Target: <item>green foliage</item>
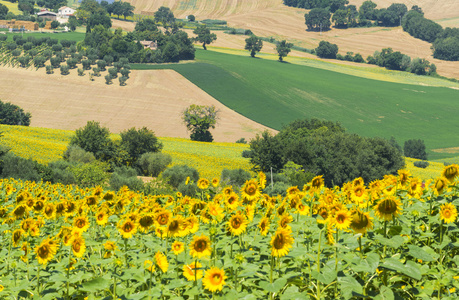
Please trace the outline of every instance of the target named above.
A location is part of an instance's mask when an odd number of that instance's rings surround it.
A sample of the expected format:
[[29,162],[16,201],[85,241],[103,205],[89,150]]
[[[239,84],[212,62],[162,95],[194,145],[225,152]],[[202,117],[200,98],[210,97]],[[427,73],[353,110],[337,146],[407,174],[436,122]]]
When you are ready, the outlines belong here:
[[165,170],[161,175],[162,178],[169,184],[175,188],[176,188],[182,183],[186,182],[187,177],[189,177],[191,181],[196,182],[197,182],[199,178],[199,174],[197,170],[186,165],[176,165],[172,167]]
[[415,164],[413,165],[419,168],[424,168],[424,169],[428,167],[429,166],[429,162],[427,161],[416,161],[412,164]]
[[354,178],[361,177],[367,182],[378,179],[387,174],[393,174],[405,165],[400,152],[387,141],[379,138],[365,138],[355,135],[345,133],[340,125],[330,126],[330,122],[322,122],[318,120],[304,121],[297,121],[286,127],[277,136],[271,136],[266,132],[252,140],[250,144],[252,153],[251,160],[257,170],[267,172],[271,171],[276,172],[284,168],[289,161],[302,166],[302,170],[308,173],[304,178],[296,174],[300,171],[291,166],[287,166],[293,175],[287,172],[292,179],[301,182],[313,174],[324,175],[326,186],[340,185]]
[[335,59],[338,52],[338,47],[336,44],[332,44],[326,41],[321,41],[315,51],[318,57],[325,58]]
[[291,49],[293,45],[292,43],[287,43],[286,40],[282,40],[276,44],[276,50],[278,54],[279,60],[281,62],[282,62],[284,57],[287,57],[288,53],[290,53]]
[[105,186],[109,179],[109,175],[108,171],[110,167],[108,163],[102,162],[96,160],[90,163],[76,165],[71,167],[71,172],[74,174],[76,182],[82,188],[98,186]]
[[403,30],[407,32],[414,37],[431,43],[434,42],[437,37],[443,30],[441,25],[423,17],[424,15],[415,10],[411,10],[404,16],[402,20],[402,24]]
[[135,164],[138,159],[145,153],[150,152],[160,152],[163,146],[162,144],[155,135],[153,131],[145,127],[137,130],[134,127],[120,133],[121,139],[121,143],[126,149],[130,157],[130,164]]
[[51,22],[51,29],[55,29],[61,24],[57,21],[55,20]]
[[70,141],[69,145],[74,145],[78,146],[84,150],[93,153],[96,159],[101,160],[108,160],[113,157],[114,148],[114,143],[109,139],[110,133],[109,129],[105,127],[101,127],[99,122],[92,121],[88,121],[85,127],[76,130],[75,135]]
[[64,65],[60,66],[60,71],[62,75],[68,75],[69,73],[69,66],[67,65]]
[[211,43],[217,39],[217,38],[216,34],[212,33],[211,33],[209,28],[207,28],[207,25],[198,25],[196,29],[192,32],[198,36],[193,39],[196,41],[202,43],[203,49],[207,51],[206,45]]
[[156,23],[160,23],[162,26],[166,28],[172,26],[175,22],[175,18],[173,12],[167,7],[161,6],[154,14],[154,19]]
[[137,160],[136,164],[140,170],[143,175],[146,176],[158,177],[160,173],[166,170],[167,166],[172,163],[172,158],[169,154],[150,152],[148,152],[141,155],[139,159]]
[[48,74],[52,74],[54,73],[54,69],[52,65],[47,65],[46,68],[46,73]]
[[423,140],[419,139],[411,139],[406,141],[405,140],[403,151],[404,149],[404,155],[407,157],[415,158],[416,159],[427,160],[427,157],[426,148]]
[[195,16],[193,15],[188,15],[188,18],[189,22],[194,22],[195,20]]
[[182,115],[182,119],[187,128],[191,133],[190,138],[195,141],[212,142],[213,138],[209,130],[211,128],[215,128],[218,118],[218,110],[213,106],[201,106],[193,104],[184,111]]
[[1,178],[12,178],[25,180],[36,181],[40,181],[41,177],[36,169],[36,165],[37,163],[30,159],[25,159],[17,156],[12,153],[7,153],[1,157],[2,162],[1,167]]
[[0,100],[0,124],[11,125],[18,125],[29,126],[30,124],[31,115],[28,111],[26,114],[23,109],[16,105],[12,104],[8,102],[4,103],[4,102]]
[[227,21],[223,20],[209,19],[205,19],[199,22],[201,22],[202,23],[210,26],[211,25],[227,25]]
[[256,53],[261,51],[261,50],[263,46],[263,41],[259,38],[254,35],[252,35],[252,36],[246,39],[245,40],[246,44],[244,49],[250,51],[250,53],[251,57],[255,57]]
[[251,156],[251,150],[243,150],[241,156],[242,154],[242,157],[246,158],[250,158]]
[[53,183],[61,183],[65,185],[75,184],[76,180],[74,175],[71,170],[71,168],[73,165],[71,162],[63,160],[58,160],[60,161],[49,162],[48,167],[52,170],[53,178]]
[[125,76],[120,76],[119,78],[119,82],[120,86],[125,86],[126,84],[126,82],[128,78]]
[[108,74],[103,78],[105,78],[106,84],[111,84],[112,82],[112,76],[109,74]]
[[309,12],[304,15],[305,19],[305,23],[307,26],[308,30],[317,31],[321,30],[324,31],[329,30],[331,25],[331,16],[330,12],[326,9],[322,8],[314,8]]
[[246,142],[245,138],[241,138],[237,140],[236,143],[247,144],[247,140]]
[[280,174],[284,176],[288,179],[288,184],[291,186],[296,186],[300,188],[302,187],[309,182],[315,177],[315,174],[307,172],[304,171],[301,165],[298,165],[291,161],[288,161],[284,166]]
[[241,187],[246,181],[251,179],[251,175],[248,171],[238,168],[240,169],[223,169],[221,176],[220,181],[226,185],[229,185],[237,187]]
[[142,180],[138,178],[135,169],[125,166],[115,168],[113,173],[110,178],[109,183],[112,190],[116,191],[120,190],[121,187],[126,186],[131,190],[135,191],[139,191],[143,189],[143,184]]

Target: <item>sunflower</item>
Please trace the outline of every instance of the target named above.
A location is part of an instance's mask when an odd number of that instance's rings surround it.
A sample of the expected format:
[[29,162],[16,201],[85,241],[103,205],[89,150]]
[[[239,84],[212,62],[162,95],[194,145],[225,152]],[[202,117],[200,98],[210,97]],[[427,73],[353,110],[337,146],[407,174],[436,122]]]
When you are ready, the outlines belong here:
[[33,208],[34,212],[38,212],[37,213],[42,211],[44,207],[44,202],[41,200],[37,200],[34,205]]
[[220,269],[216,267],[213,267],[206,271],[206,272],[204,276],[203,281],[204,288],[208,290],[213,293],[213,292],[220,291],[222,290],[224,285],[225,285],[225,279],[227,278],[223,269]]
[[357,233],[365,234],[368,230],[373,228],[373,224],[372,219],[369,215],[369,214],[365,212],[361,212],[360,210],[354,210],[351,214],[352,220],[350,224],[350,228],[356,233]]
[[26,262],[28,261],[28,257],[27,257],[29,250],[28,244],[27,242],[23,242],[21,248],[22,251],[24,251],[24,253],[20,258],[22,261]]
[[210,183],[209,184],[209,180],[204,178],[200,178],[197,183],[198,188],[203,190],[208,188]]
[[451,203],[447,203],[442,205],[441,204],[440,213],[440,220],[444,221],[446,223],[451,223],[455,222],[458,216],[457,208]]
[[293,221],[293,217],[288,213],[286,213],[282,215],[279,220],[278,223],[279,226],[285,229],[285,228],[289,227],[289,225],[287,225]]
[[323,175],[320,175],[313,178],[310,183],[311,184],[311,188],[315,191],[322,189],[324,186],[324,182]]
[[119,231],[123,238],[130,238],[136,233],[137,229],[137,225],[132,220],[128,219],[125,219],[118,227]]
[[19,219],[25,217],[28,209],[26,205],[24,204],[20,204],[22,205],[17,205],[15,209],[14,209],[12,213],[15,219]]
[[152,214],[146,214],[139,218],[139,230],[143,232],[147,232],[149,229],[154,223],[154,219]]
[[55,208],[54,204],[50,203],[46,203],[43,210],[44,214],[47,219],[53,219],[55,216]]
[[194,257],[200,258],[206,256],[210,256],[211,252],[211,244],[210,240],[207,236],[203,235],[199,236],[195,236],[194,235],[193,240],[190,244],[190,254]]
[[51,259],[52,260],[57,251],[57,243],[54,242],[51,238],[47,238],[38,246],[34,249],[37,255],[36,257],[39,263],[44,265],[48,263]]
[[242,188],[241,189],[241,196],[245,199],[249,201],[253,201],[258,199],[261,195],[257,181],[255,179],[251,179],[251,180],[246,181]]
[[297,207],[297,212],[301,215],[308,215],[310,211],[310,207],[307,205],[302,204],[304,203],[299,203]]
[[245,232],[247,227],[247,220],[245,216],[241,214],[236,214],[232,216],[231,217],[227,223],[228,230],[233,236],[237,236]]
[[337,229],[342,230],[346,230],[350,226],[352,218],[350,213],[349,211],[345,209],[342,209],[335,212],[333,219],[333,224]]
[[194,216],[191,216],[185,219],[187,235],[188,233],[196,233],[199,229],[199,222],[198,218]]
[[179,255],[180,253],[184,251],[184,243],[179,241],[174,241],[174,242],[171,246],[171,248],[173,252],[175,255]]
[[258,174],[258,180],[260,189],[263,190],[265,189],[267,180],[266,179],[266,175],[262,172],[260,171]]
[[408,189],[408,195],[412,198],[420,199],[421,196],[423,192],[422,181],[417,178],[412,178],[409,184]]
[[219,179],[217,178],[213,178],[212,181],[212,186],[217,187],[219,184]]
[[18,229],[14,230],[14,231],[12,235],[12,239],[13,245],[15,248],[21,240],[24,235],[25,235],[25,231],[22,229]]
[[177,216],[173,218],[172,218],[170,222],[166,228],[167,228],[167,233],[169,237],[179,237],[184,236],[185,229],[186,225],[184,220],[182,216]]
[[408,182],[411,176],[410,172],[408,170],[404,170],[398,170],[398,176],[399,174],[398,180],[401,186],[405,186]]
[[185,278],[189,281],[192,281],[202,278],[203,274],[203,271],[201,270],[202,266],[202,264],[198,262],[195,265],[195,262],[192,262],[192,263],[188,265],[184,265],[183,270],[183,274]]
[[227,209],[231,211],[236,210],[239,205],[239,199],[238,195],[234,192],[232,192],[228,195],[226,195],[225,200],[225,205]]
[[258,226],[260,230],[260,233],[262,236],[266,236],[268,232],[270,225],[270,219],[267,217],[263,217],[260,222]]
[[167,225],[170,221],[172,213],[168,210],[164,210],[164,209],[157,212],[157,214],[155,216],[155,221],[159,226],[163,226]]
[[393,217],[397,217],[401,212],[401,204],[400,200],[393,196],[389,196],[389,197],[381,199],[378,203],[376,207],[376,216],[380,219],[387,221],[392,221]]
[[166,273],[168,269],[169,264],[165,255],[158,251],[155,255],[155,260],[156,264],[163,273]]
[[72,244],[72,250],[74,255],[79,258],[83,257],[86,248],[85,243],[85,239],[84,241],[83,237],[79,236],[79,237],[74,238]]
[[277,230],[272,238],[270,243],[272,247],[272,255],[277,257],[281,257],[287,255],[294,241],[293,237],[291,235],[291,230],[280,227]]
[[223,219],[224,217],[224,210],[219,204],[212,202],[208,204],[207,209],[209,214],[213,217],[213,221],[219,221]]
[[454,181],[454,180],[459,174],[459,165],[455,164],[451,164],[453,165],[446,166],[443,171],[442,174],[443,178],[444,177],[450,182]]
[[73,229],[82,232],[86,232],[90,225],[88,218],[85,216],[78,216],[80,217],[76,217],[73,222]]
[[154,263],[150,260],[145,260],[144,263],[144,268],[150,272],[153,273],[155,272],[155,267]]
[[95,216],[97,224],[101,226],[105,226],[108,221],[108,218],[109,216],[106,210],[107,209],[101,209]]
[[365,187],[366,186],[360,185],[358,185],[351,188],[351,198],[352,202],[361,207],[366,207],[368,199],[368,192]]

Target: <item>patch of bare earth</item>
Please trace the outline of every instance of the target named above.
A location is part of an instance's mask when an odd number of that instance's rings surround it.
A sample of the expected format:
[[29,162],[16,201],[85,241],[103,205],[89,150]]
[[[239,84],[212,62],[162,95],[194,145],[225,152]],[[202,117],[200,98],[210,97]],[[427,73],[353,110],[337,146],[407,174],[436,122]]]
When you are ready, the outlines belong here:
[[451,153],[449,154],[459,153],[459,147],[452,147],[450,148],[446,148],[434,149],[431,151],[438,153]]
[[31,126],[40,127],[72,130],[82,127],[90,120],[94,120],[109,128],[111,132],[117,133],[132,127],[140,128],[145,126],[154,131],[157,136],[177,137],[188,138],[189,134],[181,120],[181,112],[191,104],[206,105],[215,105],[220,111],[220,119],[216,127],[212,132],[216,142],[233,142],[240,138],[251,139],[258,133],[268,128],[250,120],[223,105],[179,74],[172,70],[162,70],[132,71],[126,86],[119,86],[117,78],[112,85],[106,85],[103,76],[97,77],[95,81],[90,81],[87,74],[81,77],[76,75],[76,70],[72,70],[70,75],[64,76],[57,73],[48,76],[43,69],[36,71],[14,68],[0,67],[0,81],[2,86],[0,90],[0,100],[18,105],[32,114]]
[[[402,31],[400,27],[392,28],[380,28],[332,29],[326,32],[308,32],[304,23],[304,15],[307,10],[284,6],[281,0],[207,0],[195,1],[163,0],[159,1],[141,0],[129,0],[136,8],[137,13],[153,14],[161,6],[167,6],[171,8],[177,18],[184,18],[192,13],[198,20],[209,19],[225,19],[230,27],[249,29],[259,36],[272,37],[279,39],[286,39],[300,46],[308,48],[316,48],[322,39],[338,45],[342,55],[349,51],[362,54],[365,58],[382,49],[390,47],[414,58],[416,57],[425,58],[436,65],[439,74],[448,77],[459,78],[459,62],[448,62],[434,59],[432,55],[431,44],[412,37]],[[459,11],[456,0],[420,0],[414,3],[410,0],[401,0],[396,3],[405,3],[409,9],[415,4],[422,8],[426,17],[435,20],[445,26],[459,25]],[[232,45],[242,50],[245,44],[243,38],[238,39],[231,35],[223,35],[218,38],[220,43]],[[395,1],[389,0],[375,0],[379,8],[387,7]],[[351,0],[350,3],[359,7],[364,0]]]

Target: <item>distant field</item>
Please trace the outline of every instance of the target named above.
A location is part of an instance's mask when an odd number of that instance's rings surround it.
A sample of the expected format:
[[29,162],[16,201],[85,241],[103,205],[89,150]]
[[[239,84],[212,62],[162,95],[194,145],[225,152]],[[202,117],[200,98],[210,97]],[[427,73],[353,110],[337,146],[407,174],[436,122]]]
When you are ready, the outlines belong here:
[[[220,53],[198,50],[196,53],[198,62],[191,64],[176,64],[143,66],[152,69],[171,69],[175,70],[212,96],[230,108],[255,121],[276,129],[296,119],[313,117],[341,122],[349,131],[368,136],[395,137],[400,144],[409,139],[419,138],[424,140],[428,149],[458,147],[459,125],[457,121],[457,111],[459,111],[459,90],[415,85],[409,85],[371,80],[310,67]],[[450,153],[430,153],[430,159],[436,159],[458,155]],[[142,66],[132,66],[137,69]]]
[[13,3],[8,1],[2,0],[0,0],[0,3],[6,6],[10,12],[14,13],[15,14],[22,14],[22,13],[18,8],[18,3]]
[[[78,41],[76,42],[83,40],[85,36],[85,33],[79,32],[64,32],[60,33],[46,32],[28,32],[24,34],[25,37],[32,36],[39,38],[42,37],[48,37],[59,40],[65,40]],[[13,34],[8,34],[8,40],[12,40],[14,35],[17,34],[22,34],[20,33],[17,33]]]

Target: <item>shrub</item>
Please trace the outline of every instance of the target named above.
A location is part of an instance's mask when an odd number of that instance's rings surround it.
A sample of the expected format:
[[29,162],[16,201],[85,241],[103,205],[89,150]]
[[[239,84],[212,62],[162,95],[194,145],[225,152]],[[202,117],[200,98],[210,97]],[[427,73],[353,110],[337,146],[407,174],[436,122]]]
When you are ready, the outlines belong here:
[[109,74],[108,74],[103,78],[105,78],[106,84],[111,84],[112,82],[112,76]]
[[34,64],[35,67],[39,68],[44,67],[46,60],[47,59],[43,56],[40,55],[36,56],[35,56],[33,60]]
[[195,21],[195,16],[193,15],[188,15],[188,21],[193,22]]
[[429,162],[427,161],[416,161],[413,163],[415,167],[422,168],[427,168],[429,166]]
[[336,56],[338,52],[338,47],[336,44],[332,44],[326,41],[322,41],[318,44],[320,45],[315,49],[316,54],[321,58],[328,58],[332,59],[336,58]]
[[404,146],[404,155],[407,157],[424,160],[427,160],[427,157],[426,148],[423,140],[419,139],[413,139],[405,141]]
[[167,168],[168,165],[172,163],[172,158],[169,154],[148,152],[141,155],[136,164],[139,168],[141,172],[144,176],[149,176],[156,177]]
[[62,51],[63,48],[61,44],[56,44],[52,45],[52,48],[53,52],[58,52]]
[[136,191],[140,191],[143,187],[143,182],[137,176],[135,169],[125,166],[120,167],[116,167],[114,171],[110,178],[109,184],[112,189],[116,191],[120,189],[121,187],[126,186],[131,190]]
[[27,56],[22,56],[17,59],[21,66],[21,67],[25,67],[28,66],[31,59],[30,56],[26,55]]
[[101,69],[99,70],[105,71],[105,66],[106,68],[107,64],[105,60],[98,60],[97,62],[97,66]]
[[51,66],[54,68],[58,68],[60,67],[61,59],[60,57],[51,57],[50,60]]
[[288,182],[290,186],[297,186],[300,188],[302,187],[309,182],[315,177],[315,174],[309,172],[305,172],[302,167],[301,165],[298,165],[291,161],[290,161],[285,164],[283,169],[282,170],[281,175],[284,175],[287,179],[288,177]]
[[199,178],[199,174],[197,170],[186,165],[177,165],[167,169],[162,173],[161,177],[165,179],[167,183],[176,188],[182,183],[186,181],[187,177],[190,177],[190,180],[197,182]]
[[51,29],[55,29],[61,24],[57,21],[55,20],[51,22]]
[[84,76],[84,69],[80,68],[78,68],[77,72],[78,70],[78,76]]
[[108,171],[110,167],[108,163],[102,162],[96,160],[90,163],[84,164],[79,164],[71,167],[71,172],[75,175],[76,182],[79,186],[83,188],[97,186],[95,185],[103,186],[108,181],[109,177]]
[[118,71],[117,68],[113,67],[111,68],[109,68],[108,71],[109,75],[113,78],[117,78]]
[[114,59],[113,57],[109,55],[105,55],[103,59],[106,62],[107,66],[111,66],[112,62],[113,64]]
[[8,102],[5,103],[0,100],[0,124],[9,125],[18,125],[29,126],[30,124],[31,115],[28,111],[26,114],[23,109],[16,105],[12,104]]
[[95,76],[99,77],[100,75],[100,71],[102,70],[98,67],[93,67],[93,72],[94,76]]
[[221,182],[223,182],[227,185],[231,185],[241,187],[246,181],[251,179],[251,174],[247,171],[240,168],[239,169],[235,169],[231,170],[227,169],[223,169],[221,175]]
[[119,77],[119,82],[120,86],[125,86],[126,84],[126,82],[128,78],[124,76],[120,76],[122,77]]
[[8,37],[7,35],[0,35],[0,41],[6,41]]
[[79,146],[75,144],[69,144],[69,145],[63,155],[63,158],[68,161],[72,163],[89,163],[95,160],[95,158],[94,154],[88,151],[86,151]]
[[160,152],[163,146],[162,144],[155,135],[153,131],[145,127],[137,130],[134,127],[120,133],[121,139],[121,143],[126,149],[131,159],[131,163],[135,163],[139,159],[142,154],[149,152]]
[[16,156],[12,153],[7,153],[2,157],[1,176],[3,178],[11,178],[34,181],[40,181],[42,178],[42,176],[49,181],[51,172],[46,166],[40,165],[36,162],[30,159],[27,159]]
[[60,65],[60,70],[62,75],[68,75],[69,73],[69,66],[67,65],[62,65],[61,67]]
[[6,44],[6,48],[10,51],[12,51],[16,49],[17,48],[17,44],[15,42],[11,42]]
[[120,72],[122,75],[123,76],[127,78],[129,78],[130,70],[125,68],[122,68],[120,71]]
[[32,49],[27,52],[31,57],[33,57],[37,56],[38,52],[38,50],[36,49]]
[[82,65],[85,70],[87,70],[91,69],[91,64],[89,60],[87,59],[83,59],[85,60],[81,60]]
[[246,142],[245,138],[241,138],[237,140],[236,143],[238,143],[247,144],[247,140]]
[[244,150],[242,153],[242,157],[246,158],[250,158],[251,156],[251,150]]
[[184,182],[180,183],[180,184],[177,189],[183,196],[196,197],[199,193],[199,188],[198,188],[196,183],[191,183],[187,184]]
[[67,60],[67,64],[70,69],[72,69],[76,68],[76,63],[77,65],[78,60],[74,58],[70,58]]
[[48,74],[52,74],[54,73],[54,69],[53,66],[49,65],[47,65],[46,68],[46,73]]
[[75,184],[76,180],[74,175],[71,170],[72,165],[70,162],[63,160],[59,160],[61,161],[50,162],[48,165],[51,170],[52,170],[53,176],[53,183],[61,183],[65,185]]

